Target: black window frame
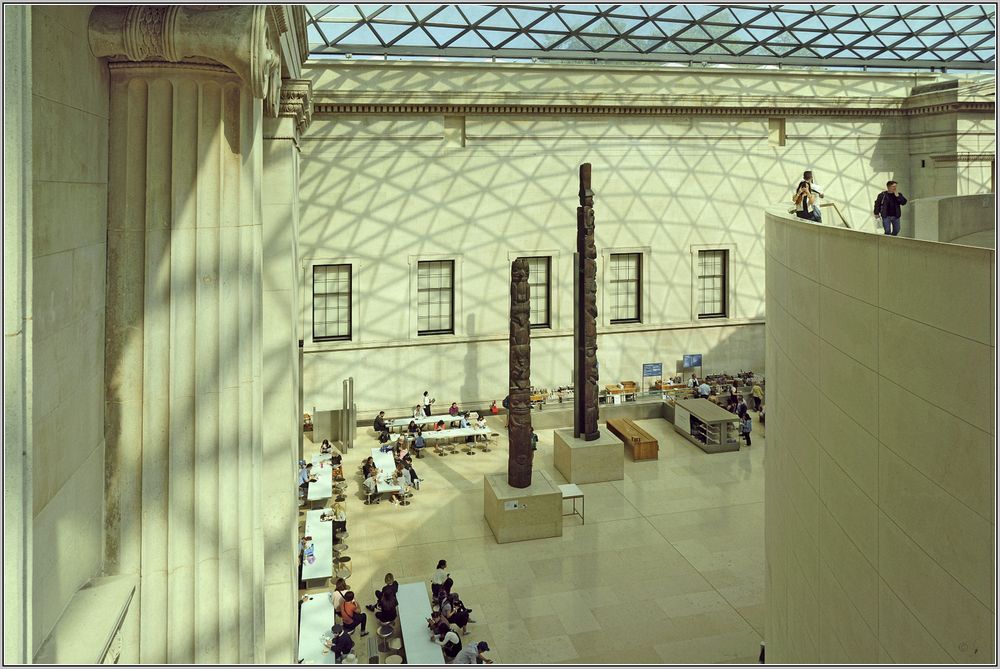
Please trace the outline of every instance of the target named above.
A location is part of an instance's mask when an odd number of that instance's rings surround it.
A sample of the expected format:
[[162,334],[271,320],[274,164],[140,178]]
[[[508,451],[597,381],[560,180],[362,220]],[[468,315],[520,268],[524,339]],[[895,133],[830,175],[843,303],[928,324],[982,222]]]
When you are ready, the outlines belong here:
[[[454,259],[437,259],[433,260],[417,260],[417,336],[442,335],[454,334],[455,320],[455,273],[456,263]],[[449,316],[450,320],[450,327],[445,329],[425,330],[420,330],[419,322],[420,308],[420,296],[421,290],[419,286],[420,266],[429,263],[446,263],[450,264],[450,284],[449,288],[450,306]]]
[[[609,318],[610,325],[642,323],[642,314],[643,310],[642,299],[643,257],[643,253],[639,252],[614,252],[609,254],[609,267],[613,265],[614,258],[617,256],[636,256],[635,300],[636,306],[634,318],[618,319]],[[610,284],[616,281],[613,277],[609,281]],[[615,299],[616,293],[612,292],[612,299]]]
[[[698,253],[698,282],[699,298],[698,302],[699,308],[698,319],[710,319],[727,318],[729,305],[728,290],[729,260],[730,256],[729,249],[700,249]],[[703,296],[704,292],[704,278],[714,278],[720,281],[720,311],[702,313],[701,309],[704,304]],[[708,253],[721,254],[721,274],[703,274],[702,256]]]
[[[324,263],[312,265],[312,337],[313,341],[351,341],[353,334],[353,266],[349,263]],[[317,294],[315,286],[316,278],[316,272],[318,268],[347,268],[347,274],[347,335],[317,336],[316,329],[316,298]],[[331,293],[322,293],[322,295],[331,295]]]
[[[551,305],[552,275],[552,256],[530,256],[525,258],[527,261],[538,260],[545,260],[545,285],[546,293],[544,309],[545,317],[544,322],[540,322],[536,323],[533,319],[529,319],[529,329],[551,329]],[[529,291],[529,302],[534,299],[534,294]],[[529,287],[531,283],[530,278],[530,261],[529,264]],[[531,313],[535,310],[531,308]]]

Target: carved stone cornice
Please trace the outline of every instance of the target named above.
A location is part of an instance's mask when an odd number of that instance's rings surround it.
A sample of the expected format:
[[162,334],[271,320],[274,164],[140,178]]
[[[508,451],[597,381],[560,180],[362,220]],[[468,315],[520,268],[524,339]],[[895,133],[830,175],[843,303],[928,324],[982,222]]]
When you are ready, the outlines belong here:
[[279,116],[294,118],[296,127],[300,133],[306,129],[311,121],[313,112],[312,95],[312,84],[311,80],[293,79],[286,79],[281,82]]
[[804,116],[845,117],[905,117],[962,112],[994,114],[995,102],[956,102],[912,108],[832,107],[803,106],[787,107],[765,106],[744,107],[704,106],[634,106],[600,105],[438,104],[361,104],[316,102],[313,106],[316,115],[341,114],[395,114],[498,115],[575,115],[598,116],[640,115],[651,116],[696,116],[781,117]]
[[221,6],[203,7],[170,5],[166,6],[125,5],[96,7],[90,15],[89,34],[91,50],[96,57],[115,57],[137,62],[150,61],[164,61],[176,63],[185,59],[207,59],[222,64],[237,74],[250,89],[253,96],[264,100],[265,111],[275,117],[281,84],[280,53],[276,31],[268,17],[268,6]]

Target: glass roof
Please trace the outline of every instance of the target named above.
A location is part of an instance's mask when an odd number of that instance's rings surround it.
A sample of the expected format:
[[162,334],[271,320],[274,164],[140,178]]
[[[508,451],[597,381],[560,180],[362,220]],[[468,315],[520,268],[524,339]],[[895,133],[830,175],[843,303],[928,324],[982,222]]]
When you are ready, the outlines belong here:
[[774,5],[643,4],[621,5],[505,5],[359,4],[355,5],[306,5],[310,48],[313,56],[460,59],[468,58],[647,61],[765,65],[973,69],[995,69],[995,6],[959,4],[817,5],[792,4]]

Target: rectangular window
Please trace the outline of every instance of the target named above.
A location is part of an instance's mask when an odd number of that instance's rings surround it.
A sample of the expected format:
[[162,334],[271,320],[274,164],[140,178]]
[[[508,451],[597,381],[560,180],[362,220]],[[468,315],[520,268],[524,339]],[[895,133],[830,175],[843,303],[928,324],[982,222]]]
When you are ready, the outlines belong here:
[[698,251],[699,271],[698,277],[699,289],[699,318],[713,318],[726,317],[728,308],[727,291],[728,250],[705,250]]
[[351,264],[339,264],[337,265],[314,265],[313,270],[313,341],[334,340],[351,340]]
[[610,254],[610,324],[641,322],[641,253],[624,253],[622,254]]
[[550,276],[551,257],[545,256],[543,257],[527,257],[529,272],[528,278],[530,302],[530,328],[551,328],[550,315],[550,295],[551,291]]
[[454,260],[444,260],[442,261],[418,261],[417,282],[417,307],[418,335],[454,334],[453,314],[454,308]]

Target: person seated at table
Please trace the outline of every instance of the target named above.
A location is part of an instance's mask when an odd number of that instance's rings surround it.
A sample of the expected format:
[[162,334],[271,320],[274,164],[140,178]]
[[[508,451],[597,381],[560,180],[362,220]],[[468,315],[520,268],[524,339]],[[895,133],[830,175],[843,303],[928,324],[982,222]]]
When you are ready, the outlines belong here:
[[404,442],[405,443],[399,444],[398,442],[394,450],[394,459],[397,461],[407,461],[412,459],[409,450],[408,444]]
[[460,412],[459,408],[457,404],[458,403],[453,402],[449,408],[449,415],[452,416],[457,416]]
[[324,641],[324,646],[334,652],[335,661],[339,662],[343,657],[350,653],[354,646],[354,643],[347,631],[342,626],[339,634],[335,626],[331,628],[331,636]]
[[440,608],[441,613],[449,623],[461,629],[463,635],[468,635],[467,625],[471,622],[476,622],[471,617],[471,609],[466,608],[461,601],[457,592],[451,592],[448,597],[442,600]]
[[300,492],[300,497],[304,497],[306,496],[310,475],[311,464],[305,464],[300,462],[300,467],[298,479],[298,484]]
[[331,593],[331,600],[333,604],[335,613],[337,616],[341,615],[341,606],[345,600],[345,594],[350,589],[343,578],[337,578],[336,580],[334,589]]
[[698,387],[699,396],[703,398],[707,398],[711,394],[712,390],[708,383],[703,381]]
[[347,520],[346,509],[343,503],[337,502],[332,506],[333,528],[334,532],[342,532],[347,530]]
[[406,484],[418,490],[420,486],[420,480],[412,466],[412,462],[404,461],[404,472],[403,474]]
[[467,412],[460,416],[459,425],[460,428],[469,428],[470,426],[469,418],[470,414]]
[[[475,427],[480,430],[485,430],[487,427],[486,420],[483,415],[479,415],[478,419],[477,419]],[[486,440],[486,434],[482,435],[483,440]]]
[[435,431],[443,431],[445,428],[445,424],[444,420],[438,420],[436,424],[435,425]]
[[416,419],[419,418],[424,418],[425,414],[422,406],[419,404],[414,407],[412,414],[412,418]]
[[384,416],[385,416],[385,411],[380,411],[374,421],[373,425],[374,431],[378,433],[388,430],[386,423]]
[[347,591],[344,595],[344,601],[341,606],[341,616],[343,623],[343,628],[346,632],[350,633],[360,625],[362,631],[361,637],[367,636],[368,632],[366,629],[367,618],[367,614],[360,611],[355,599],[355,595],[353,591]]
[[366,477],[363,484],[367,497],[365,504],[380,503],[380,499],[378,497],[378,492],[377,470],[375,470],[370,472]]
[[422,458],[421,450],[426,447],[426,443],[422,435],[422,430],[418,429],[415,435],[414,442],[412,448],[416,454],[417,458]]
[[430,638],[433,642],[441,646],[444,654],[448,661],[453,660],[462,649],[462,645],[460,637],[451,629],[447,622],[440,622],[435,629]]
[[411,420],[407,428],[407,432],[411,433],[411,434],[416,432],[419,429],[417,424],[415,420]]
[[498,415],[499,413],[499,409],[497,406],[496,400],[493,400],[489,409],[490,413],[493,415]]
[[364,478],[368,478],[370,473],[374,472],[377,468],[375,464],[372,456],[369,456],[364,462],[362,466],[362,471]]
[[327,454],[332,452],[332,445],[328,439],[324,439],[321,445],[320,450],[320,454]]
[[435,571],[432,577],[431,586],[433,596],[437,597],[439,592],[443,590],[446,594],[450,593],[453,583],[449,573],[447,573],[447,560],[439,560]]
[[384,444],[388,442],[391,438],[390,433],[388,429],[385,429],[379,432],[378,440],[380,444]]
[[[403,487],[403,466],[401,461],[396,461],[396,467],[391,475],[390,480],[391,485],[396,486]],[[391,504],[398,504],[401,500],[400,492],[392,491],[390,497]]]
[[374,590],[374,597],[376,604],[365,606],[370,611],[375,611],[376,607],[380,606],[380,602],[384,595],[388,595],[395,599],[399,586],[392,573],[386,573],[384,577],[384,584],[382,588]]
[[379,600],[379,609],[375,615],[376,619],[381,623],[386,624],[394,623],[398,615],[397,607],[398,605],[395,592],[384,589]]

